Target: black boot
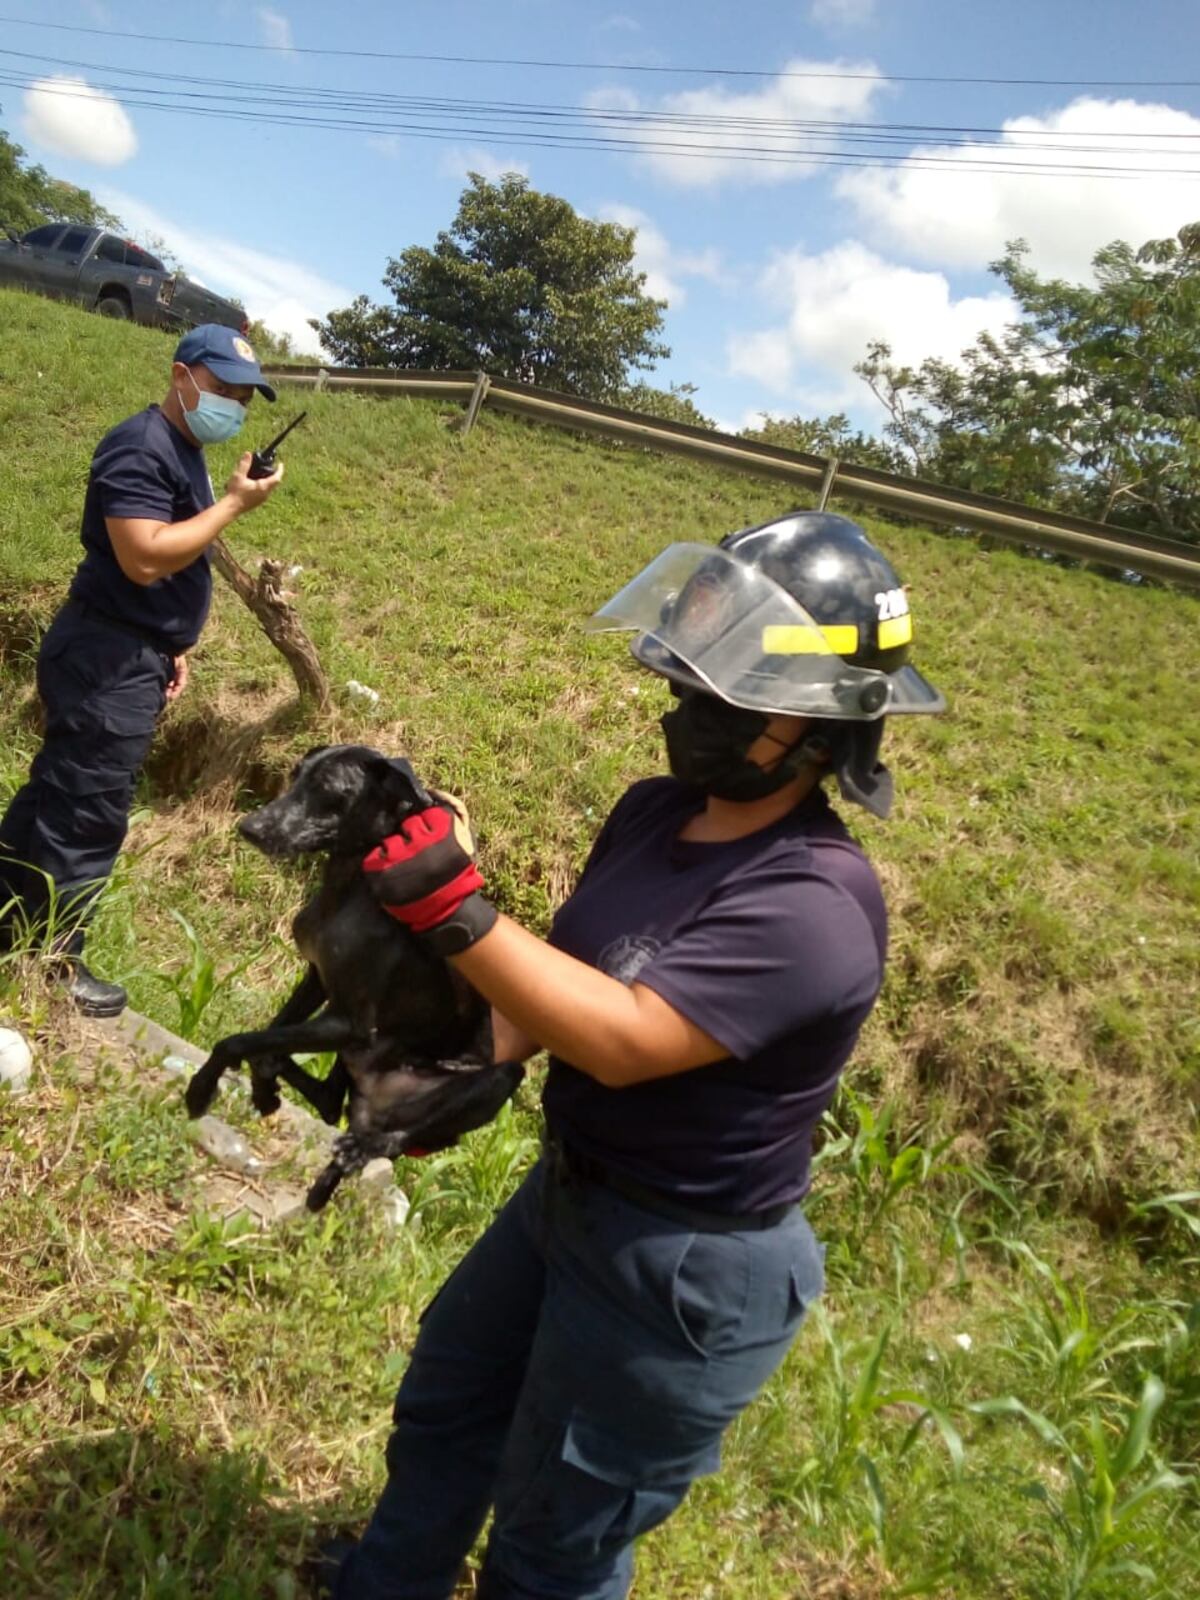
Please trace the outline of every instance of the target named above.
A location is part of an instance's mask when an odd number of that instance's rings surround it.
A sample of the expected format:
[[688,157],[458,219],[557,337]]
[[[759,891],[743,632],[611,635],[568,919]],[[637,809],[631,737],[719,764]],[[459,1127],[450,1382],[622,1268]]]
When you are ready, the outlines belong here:
[[121,985],[103,980],[92,973],[79,957],[72,957],[62,962],[59,970],[70,998],[81,1015],[96,1018],[108,1018],[120,1015],[127,1006],[127,992]]
[[122,986],[99,978],[91,972],[82,959],[87,928],[77,927],[57,936],[54,943],[50,972],[63,985],[76,1008],[84,1017],[109,1018],[120,1015],[127,1005],[127,992]]
[[315,1550],[302,1570],[302,1576],[307,1580],[312,1600],[331,1600],[339,1575],[347,1557],[354,1550],[357,1540],[339,1536],[328,1539]]

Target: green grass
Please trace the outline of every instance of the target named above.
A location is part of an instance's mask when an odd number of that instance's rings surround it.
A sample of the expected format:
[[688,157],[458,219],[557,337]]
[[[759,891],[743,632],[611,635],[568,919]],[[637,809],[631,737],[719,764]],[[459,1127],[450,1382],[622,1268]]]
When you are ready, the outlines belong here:
[[[1200,1406],[1197,1208],[1195,1190],[1200,1012],[1200,702],[1195,601],[907,526],[870,525],[911,587],[921,665],[951,698],[951,715],[888,730],[900,801],[889,825],[851,816],[885,881],[894,921],[890,977],[828,1128],[810,1215],[829,1248],[830,1293],[778,1378],[730,1437],[725,1465],[642,1550],[636,1600],[780,1600],[931,1593],[963,1600],[1181,1596],[1198,1588]],[[234,838],[236,814],[277,789],[299,750],[345,736],[409,754],[423,777],[468,799],[497,898],[533,928],[545,927],[607,807],[630,778],[660,768],[661,685],[634,671],[619,641],[586,639],[580,621],[669,539],[708,539],[786,508],[775,486],[487,415],[466,440],[451,428],[457,409],[344,395],[304,395],[311,419],[291,444],[285,488],[229,540],[243,560],[268,552],[302,565],[297,601],[336,685],[356,677],[381,691],[376,714],[345,701],[319,722],[293,704],[286,670],[231,594],[221,592],[185,698],[167,717],[144,781],[130,844],[95,931],[96,965],[129,983],[137,1007],[204,1042],[266,1016],[297,970],[287,931],[307,874],[267,863]],[[79,1056],[29,963],[0,966],[0,1000],[40,1041],[35,1094],[0,1110],[0,1572],[29,1596],[289,1596],[309,1527],[360,1521],[379,1485],[389,1402],[424,1300],[514,1183],[536,1140],[536,1094],[456,1152],[403,1174],[422,1226],[390,1235],[357,1193],[269,1238],[231,1230],[203,1213],[177,1091],[140,1086]],[[32,655],[78,557],[78,519],[89,453],[100,433],[164,389],[169,341],[26,296],[0,293],[0,798],[18,785],[35,746]],[[1141,1454],[1123,1450],[1151,1375],[1165,1384]],[[256,405],[248,437],[259,443],[302,404],[286,394],[270,418]],[[234,452],[212,452],[218,482]]]

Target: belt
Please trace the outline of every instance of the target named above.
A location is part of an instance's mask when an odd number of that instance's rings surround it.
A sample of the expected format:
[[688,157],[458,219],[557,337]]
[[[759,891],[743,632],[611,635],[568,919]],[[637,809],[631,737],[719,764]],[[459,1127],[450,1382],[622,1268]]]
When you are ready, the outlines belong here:
[[791,1201],[759,1211],[735,1215],[690,1207],[659,1189],[642,1183],[573,1148],[554,1135],[545,1134],[543,1144],[546,1163],[553,1179],[564,1185],[575,1179],[582,1179],[608,1189],[646,1210],[683,1225],[696,1232],[714,1232],[764,1231],[778,1225],[796,1208]]

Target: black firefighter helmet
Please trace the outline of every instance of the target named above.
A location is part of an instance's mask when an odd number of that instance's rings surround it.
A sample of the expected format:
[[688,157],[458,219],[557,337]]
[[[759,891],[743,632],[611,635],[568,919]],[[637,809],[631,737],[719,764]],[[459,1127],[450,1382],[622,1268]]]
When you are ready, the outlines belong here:
[[729,535],[716,547],[682,543],[670,546],[590,620],[592,630],[635,629],[631,650],[640,663],[682,688],[696,689],[749,709],[802,715],[822,720],[807,748],[823,745],[845,796],[884,816],[891,799],[890,779],[877,758],[886,714],[931,714],[945,710],[944,697],[908,662],[914,624],[906,591],[892,565],[853,520],[832,513],[799,511]]

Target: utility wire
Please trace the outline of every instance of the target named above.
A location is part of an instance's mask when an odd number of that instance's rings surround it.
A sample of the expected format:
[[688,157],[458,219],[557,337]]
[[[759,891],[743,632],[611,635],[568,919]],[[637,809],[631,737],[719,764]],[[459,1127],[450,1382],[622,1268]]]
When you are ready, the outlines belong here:
[[[783,154],[770,147],[732,145],[519,130],[498,129],[476,120],[464,119],[449,128],[443,123],[295,115],[280,111],[261,112],[195,105],[181,106],[126,97],[125,104],[155,111],[285,127],[323,129],[454,141],[468,135],[518,147],[527,145],[600,150],[698,160],[725,160],[791,166],[905,167],[956,173],[987,171],[1029,176],[1094,177],[1119,180],[1160,173],[1161,168],[1053,163],[1019,164],[1019,151],[1006,160],[973,161],[932,155],[898,156],[891,159],[844,150],[813,146]],[[87,90],[60,84],[41,84],[38,92],[73,99],[92,99]],[[21,88],[32,87],[27,80],[14,79],[0,70],[0,82]],[[1200,176],[1200,169],[1170,169],[1181,176]]]
[[[998,147],[1010,152],[1030,149],[1064,153],[1125,153],[1125,140],[1161,140],[1170,143],[1200,140],[1200,134],[1129,130],[1116,135],[1099,130],[1014,130],[985,126],[874,122],[639,110],[613,106],[587,106],[500,100],[461,99],[209,77],[156,71],[1,49],[0,56],[92,73],[116,72],[125,77],[159,83],[191,85],[198,90],[238,90],[246,93],[230,95],[179,89],[162,90],[136,85],[142,93],[227,101],[248,99],[258,103],[267,94],[276,106],[436,112],[452,116],[465,112],[589,125],[600,122],[623,126],[694,130],[711,133],[748,130],[766,137],[788,138],[815,133],[870,142]],[[105,82],[90,85],[119,94],[130,92],[128,84]],[[1103,140],[1099,146],[1083,146],[1075,141],[1086,138]],[[1033,143],[1034,137],[1069,143]]]
[[[115,91],[128,104],[143,109],[261,123],[421,138],[451,139],[466,136],[510,144],[735,162],[769,162],[775,165],[905,166],[933,171],[985,171],[1037,176],[1127,179],[1170,171],[1178,176],[1200,176],[1189,168],[1079,162],[1078,154],[1121,155],[1127,152],[1109,140],[1098,146],[982,141],[930,126],[923,141],[902,125],[888,132],[869,124],[757,118],[765,144],[747,144],[725,136],[721,118],[674,117],[661,120],[653,115],[587,107],[528,106],[522,102],[455,101],[451,99],[285,88],[279,85],[179,74],[155,74],[117,67],[120,74],[166,82],[229,86],[246,94],[139,85],[136,97],[125,83],[101,82],[75,86],[67,80],[30,80],[0,66],[0,84],[71,99],[90,99],[94,90]],[[38,56],[38,61],[88,70],[105,70],[95,64]],[[1030,162],[1027,151],[1058,155],[1058,162]],[[925,154],[921,144],[950,148],[950,154]],[[371,118],[330,114],[341,110],[367,110]],[[666,134],[701,133],[702,139],[666,138]],[[24,51],[0,51],[0,56],[29,59]],[[1138,149],[1138,156],[1177,153]],[[731,124],[739,131],[748,121],[733,117]],[[632,132],[632,139],[596,128]],[[813,141],[834,138],[832,150]],[[889,148],[904,145],[902,156]]]
[[241,41],[223,41],[43,22],[0,15],[0,23],[109,38],[275,54],[563,70],[627,72],[672,75],[700,75],[714,77],[840,80],[977,85],[1017,85],[1084,88],[1200,88],[1200,80],[1121,79],[1095,80],[980,76],[883,74],[876,72],[850,72],[663,65],[513,58],[296,46],[281,46]]
[[[292,113],[282,109],[248,110],[229,105],[176,104],[122,93],[123,104],[153,111],[268,125],[454,141],[467,135],[503,145],[582,149],[686,159],[746,162],[791,166],[901,167],[952,174],[987,172],[1013,175],[1130,180],[1150,175],[1200,176],[1200,169],[1137,166],[1070,161],[1023,163],[1021,148],[997,144],[973,147],[1001,152],[1006,159],[975,159],[922,153],[889,156],[878,151],[864,152],[792,141],[789,146],[719,143],[638,135],[630,137],[521,126],[499,129],[486,120],[487,112],[464,110],[452,121],[419,121],[420,110],[373,118]],[[73,86],[68,82],[30,80],[0,68],[0,84],[69,99],[92,100],[95,86]],[[1069,151],[1054,147],[1056,154],[1069,155]]]

